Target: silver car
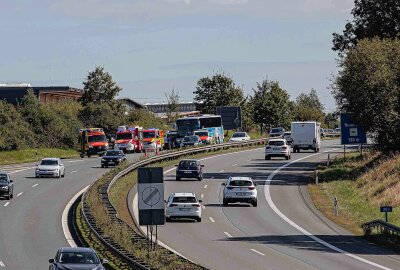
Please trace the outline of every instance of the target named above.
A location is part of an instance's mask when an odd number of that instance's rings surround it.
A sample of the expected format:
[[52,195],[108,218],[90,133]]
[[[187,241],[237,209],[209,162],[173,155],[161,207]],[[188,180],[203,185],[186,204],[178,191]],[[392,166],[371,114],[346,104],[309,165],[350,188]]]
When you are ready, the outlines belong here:
[[65,168],[60,158],[46,158],[42,159],[40,163],[36,166],[35,173],[35,177],[38,178],[44,176],[52,177],[56,177],[60,178],[65,176]]
[[166,202],[166,221],[171,222],[175,218],[185,218],[194,219],[198,222],[201,222],[201,204],[202,200],[197,200],[197,199],[194,193],[184,193],[172,193],[171,194]]
[[251,177],[229,177],[226,182],[221,184],[224,186],[223,195],[223,205],[227,207],[229,203],[234,203],[238,202],[243,203],[251,203],[253,207],[257,207],[257,191],[256,186],[253,182]]

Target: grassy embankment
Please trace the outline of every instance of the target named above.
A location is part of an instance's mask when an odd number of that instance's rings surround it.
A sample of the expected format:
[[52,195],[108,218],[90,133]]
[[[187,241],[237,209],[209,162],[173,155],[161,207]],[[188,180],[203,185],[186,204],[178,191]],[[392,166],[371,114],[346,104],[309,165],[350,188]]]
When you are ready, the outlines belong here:
[[[75,149],[68,149],[46,148],[29,148],[29,149],[10,151],[0,151],[0,165],[34,162],[43,158],[48,157],[71,158],[75,157],[79,157],[79,152]],[[37,157],[36,155],[37,152]]]
[[[363,223],[378,219],[384,220],[384,214],[380,212],[380,206],[387,205],[393,206],[393,213],[389,214],[389,222],[400,227],[400,209],[396,207],[400,205],[400,155],[389,158],[383,157],[380,153],[374,152],[369,152],[361,156],[357,153],[348,154],[345,159],[342,157],[334,160],[329,168],[325,166],[319,166],[319,185],[309,184],[309,192],[317,208],[333,221],[357,235],[364,233],[360,227]],[[339,215],[335,216],[333,212],[333,201],[335,196],[338,199]]]
[[[98,188],[110,179],[126,165],[122,165],[122,166],[106,174],[98,181],[93,185],[89,192],[87,197],[92,213],[96,220],[98,226],[111,237],[116,242],[136,256],[137,258],[150,264],[153,268],[166,270],[173,269],[185,269],[189,270],[194,269],[199,269],[199,267],[184,261],[175,255],[166,257],[162,254],[161,250],[152,252],[151,257],[153,258],[150,262],[147,258],[147,248],[139,243],[132,243],[130,240],[129,234],[123,226],[118,228],[114,227],[109,219],[97,193]],[[118,217],[122,219],[133,228],[135,228],[128,210],[126,200],[129,190],[135,185],[137,178],[136,172],[133,172],[116,182],[111,190],[110,196],[110,200],[118,212]],[[190,156],[196,158],[241,150],[242,148],[232,148],[232,149],[213,151],[207,153]],[[151,166],[158,166],[165,167],[176,163],[177,161],[162,162]],[[257,147],[247,147],[248,149]]]

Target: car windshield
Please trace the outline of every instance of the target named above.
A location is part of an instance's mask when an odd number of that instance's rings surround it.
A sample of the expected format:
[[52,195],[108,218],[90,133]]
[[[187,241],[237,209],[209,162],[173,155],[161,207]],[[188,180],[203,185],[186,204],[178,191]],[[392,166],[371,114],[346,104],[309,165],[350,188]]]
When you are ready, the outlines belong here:
[[208,132],[206,131],[200,131],[202,132],[198,131],[194,133],[199,136],[208,136]]
[[281,146],[285,144],[284,141],[278,140],[280,141],[270,141],[269,140],[268,145],[277,146]]
[[277,133],[282,132],[282,129],[278,128],[273,128],[272,130],[271,128],[271,133]]
[[185,136],[183,141],[186,142],[193,142],[197,141],[197,136]]
[[56,160],[42,160],[40,164],[41,165],[58,165],[58,161]]
[[291,132],[286,132],[285,131],[284,136],[290,136],[291,134]]
[[112,150],[114,151],[108,151],[106,152],[106,156],[123,156],[123,152],[122,151],[118,151]]
[[232,186],[252,186],[252,182],[247,180],[233,180],[231,181],[230,181],[229,185]]
[[155,131],[150,131],[152,132],[144,132],[143,135],[144,138],[154,138],[155,136]]
[[197,201],[195,197],[174,197],[173,200],[174,203],[196,203]]
[[238,137],[245,137],[246,136],[245,133],[234,133],[232,136],[233,138]]
[[8,178],[7,175],[3,174],[0,174],[0,183],[7,183],[8,182]]
[[89,136],[88,137],[88,142],[105,142],[106,140],[106,136],[104,135],[91,135]]
[[116,136],[116,140],[123,140],[132,139],[133,137],[132,133],[118,133]]
[[100,264],[99,260],[95,254],[91,252],[61,252],[59,256],[59,263],[66,264]]
[[180,162],[179,165],[181,167],[193,167],[197,166],[197,161],[191,160],[184,160]]

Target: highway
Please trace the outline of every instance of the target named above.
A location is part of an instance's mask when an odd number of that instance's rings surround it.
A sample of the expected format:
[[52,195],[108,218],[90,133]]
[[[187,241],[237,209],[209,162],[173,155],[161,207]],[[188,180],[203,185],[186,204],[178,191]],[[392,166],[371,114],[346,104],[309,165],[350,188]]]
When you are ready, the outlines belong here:
[[[306,188],[309,174],[317,163],[327,159],[327,150],[333,156],[340,146],[336,145],[339,141],[324,141],[321,153],[305,152],[293,154],[289,162],[283,159],[264,160],[263,150],[261,149],[203,159],[205,178],[202,182],[191,180],[175,182],[175,168],[167,168],[165,176],[165,199],[172,192],[195,192],[198,198],[203,200],[202,223],[185,220],[168,223],[159,229],[159,238],[161,242],[193,261],[211,269],[266,269],[270,270],[297,269],[400,269],[400,256],[391,251],[376,246],[342,229],[325,218],[313,207]],[[247,205],[231,205],[227,207],[222,206],[222,184],[228,176],[251,176],[258,184],[258,207],[255,208]],[[134,199],[133,208],[137,207]]]
[[[14,182],[14,199],[8,201],[0,198],[0,270],[29,270],[48,269],[48,259],[53,258],[58,248],[69,245],[64,235],[61,222],[63,210],[70,199],[81,190],[99,178],[108,170],[100,167],[100,159],[96,156],[88,159],[65,160],[66,174],[65,178],[34,178],[34,164],[25,164],[13,166],[1,166],[0,170],[9,171]],[[140,154],[132,154],[127,157],[130,161],[138,159]]]

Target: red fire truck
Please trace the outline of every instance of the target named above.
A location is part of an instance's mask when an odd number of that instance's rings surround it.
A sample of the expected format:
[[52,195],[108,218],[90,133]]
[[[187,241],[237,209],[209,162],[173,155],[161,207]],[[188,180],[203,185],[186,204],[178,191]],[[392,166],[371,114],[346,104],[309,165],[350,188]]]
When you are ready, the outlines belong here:
[[123,150],[125,153],[130,152],[135,152],[139,153],[139,152],[143,151],[143,128],[138,126],[129,127],[127,126],[119,126],[116,135],[114,149],[116,149]]
[[87,128],[83,129],[79,129],[79,136],[80,156],[83,158],[85,154],[89,157],[92,155],[98,154],[99,156],[106,151],[109,147],[107,139],[105,134],[102,128]]

